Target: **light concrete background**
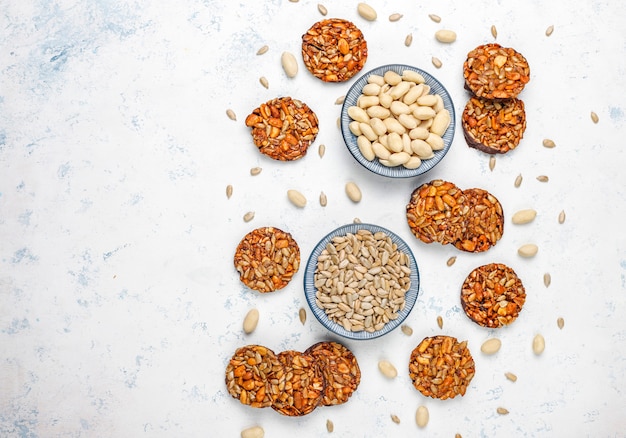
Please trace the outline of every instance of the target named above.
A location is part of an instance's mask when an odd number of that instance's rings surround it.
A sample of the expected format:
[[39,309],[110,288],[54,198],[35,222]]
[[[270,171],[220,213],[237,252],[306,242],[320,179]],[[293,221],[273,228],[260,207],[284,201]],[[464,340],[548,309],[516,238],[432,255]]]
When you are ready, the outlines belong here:
[[[340,108],[335,102],[353,83],[326,84],[312,77],[301,62],[300,36],[321,17],[315,1],[205,1],[61,0],[27,2],[6,0],[0,8],[0,437],[236,437],[245,426],[262,425],[266,437],[380,437],[431,436],[626,437],[626,324],[625,182],[626,8],[622,2],[595,0],[586,2],[485,0],[428,2],[371,0],[379,19],[370,23],[357,15],[357,1],[324,1],[329,16],[352,20],[364,33],[370,49],[365,71],[386,63],[405,63],[430,71],[448,88],[459,116],[469,95],[463,89],[462,64],[469,49],[493,40],[489,27],[497,26],[497,42],[523,52],[531,65],[531,80],[521,96],[526,105],[528,128],[518,149],[498,159],[492,172],[486,155],[466,147],[457,117],[457,135],[443,163],[423,177],[393,181],[370,174],[349,155],[336,124]],[[410,244],[421,270],[421,295],[407,321],[415,331],[410,338],[397,329],[382,339],[345,343],[355,352],[362,370],[362,383],[348,404],[318,409],[304,418],[286,418],[270,409],[254,410],[229,397],[224,384],[224,366],[237,347],[254,342],[276,350],[303,349],[330,336],[311,315],[303,327],[297,316],[304,299],[301,269],[286,290],[262,296],[242,286],[232,263],[235,246],[254,227],[273,225],[292,233],[302,252],[302,266],[315,244],[331,230],[356,218],[392,229]],[[462,254],[453,248],[422,244],[411,235],[403,210],[414,187],[435,177],[491,191],[502,202],[506,217],[504,238],[486,254]],[[306,102],[320,117],[320,134],[304,159],[291,163],[274,162],[258,154],[244,125],[245,116],[262,102],[285,94]],[[464,397],[441,401],[425,398],[412,387],[407,370],[409,354],[423,337],[441,333],[467,339],[476,362],[476,375]],[[495,260],[515,268],[526,286],[528,299],[520,318],[508,328],[488,331],[470,322],[460,308],[459,291],[464,277],[475,267]],[[287,78],[279,65],[282,51],[295,53],[301,70],[294,79]],[[537,220],[523,227],[510,224],[511,214],[523,207],[537,209]],[[261,312],[255,333],[244,336],[241,319],[253,306]],[[381,377],[376,364],[383,357],[396,365],[400,374],[393,382]],[[494,335],[503,341],[499,354],[488,357],[480,353],[481,342]],[[299,190],[310,200],[304,209],[294,209],[285,196],[290,187]],[[349,179],[361,186],[364,200],[354,205],[343,193]],[[447,46],[434,40],[434,32],[442,27],[457,31],[457,41]],[[418,430],[413,416],[419,404],[429,407],[430,423]],[[518,258],[517,247],[530,241],[540,246],[534,259]],[[546,338],[545,353],[535,357],[530,346],[537,332]],[[552,138],[558,146],[548,150],[541,145],[543,138]],[[317,202],[320,190],[328,194],[327,208]],[[503,377],[507,370],[519,376],[515,384]],[[549,289],[542,284],[545,271],[553,277]],[[430,63],[432,55],[444,62],[439,70]],[[404,15],[398,23],[387,20],[396,11]],[[326,433],[326,419],[334,421],[335,432]],[[252,222],[242,220],[247,210],[256,212]],[[562,209],[568,217],[562,226],[556,219]],[[518,189],[512,184],[519,173],[525,178]],[[255,165],[264,169],[257,177],[248,173]],[[226,117],[228,107],[238,115],[235,122]],[[511,412],[504,417],[495,412],[500,405]],[[229,200],[224,193],[228,183],[235,189]],[[439,25],[427,17],[432,13],[442,16]],[[403,45],[408,33],[414,34],[411,47]],[[262,45],[270,46],[266,55],[255,55]],[[319,144],[327,145],[323,159],[317,154]],[[268,90],[259,85],[261,75],[269,80]],[[438,314],[444,318],[443,331],[435,324]],[[600,116],[597,125],[590,120],[592,110]],[[536,180],[537,175],[549,175],[547,184]],[[561,331],[555,322],[559,316],[566,321]],[[555,32],[548,38],[544,31],[552,24]],[[457,256],[454,266],[446,266],[447,258]]]

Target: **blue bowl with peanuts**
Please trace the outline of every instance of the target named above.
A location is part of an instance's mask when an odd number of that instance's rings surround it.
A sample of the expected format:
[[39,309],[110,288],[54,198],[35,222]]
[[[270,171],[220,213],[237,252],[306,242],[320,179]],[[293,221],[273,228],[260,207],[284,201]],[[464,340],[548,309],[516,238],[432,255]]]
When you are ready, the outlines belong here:
[[409,246],[397,235],[388,229],[373,224],[353,223],[339,227],[326,235],[314,248],[307,261],[304,277],[304,289],[307,302],[312,312],[320,323],[331,332],[348,339],[363,340],[378,338],[390,332],[402,324],[413,308],[419,295],[420,278],[417,263]]
[[364,74],[353,83],[344,100],[341,111],[340,124],[343,138],[350,153],[364,167],[376,174],[394,178],[408,178],[424,174],[441,162],[451,147],[455,132],[455,112],[453,102],[446,88],[434,77],[427,72],[416,67],[402,64],[390,64],[378,67]]

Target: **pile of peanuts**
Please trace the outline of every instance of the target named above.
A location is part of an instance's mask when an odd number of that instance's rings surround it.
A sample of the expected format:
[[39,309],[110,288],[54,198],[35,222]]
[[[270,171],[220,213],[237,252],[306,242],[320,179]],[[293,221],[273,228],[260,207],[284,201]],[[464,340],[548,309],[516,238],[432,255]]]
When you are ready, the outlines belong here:
[[443,99],[437,94],[430,94],[430,86],[426,84],[423,75],[411,70],[404,70],[401,75],[390,69],[382,76],[373,74],[368,77],[368,83],[364,86],[356,104],[348,108],[348,114],[352,121],[349,125],[349,129],[357,138],[357,145],[364,158],[372,162],[376,157],[381,164],[389,167],[402,166],[409,169],[417,169],[423,161],[434,157],[434,151],[444,149],[443,136],[451,122],[451,114],[444,107]]

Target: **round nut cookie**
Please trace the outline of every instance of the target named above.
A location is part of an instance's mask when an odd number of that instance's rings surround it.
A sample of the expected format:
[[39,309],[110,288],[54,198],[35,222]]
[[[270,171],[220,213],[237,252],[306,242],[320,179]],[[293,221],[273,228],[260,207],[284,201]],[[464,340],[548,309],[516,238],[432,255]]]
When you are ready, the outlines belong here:
[[297,243],[290,234],[274,227],[261,227],[247,233],[237,246],[234,258],[234,264],[237,271],[240,275],[240,280],[247,286],[262,293],[272,292],[284,288],[291,280],[294,274],[298,271],[300,262],[300,251]]
[[290,350],[279,352],[277,356],[284,368],[286,377],[284,390],[279,395],[272,405],[273,409],[282,414],[288,416],[302,416],[308,414],[314,410],[321,402],[325,386],[324,380],[321,369],[318,362],[312,355]]
[[464,192],[453,183],[441,180],[434,180],[423,184],[412,192],[410,200],[406,207],[406,216],[408,224],[412,232],[417,238],[426,243],[438,242],[444,245],[456,242],[460,237],[463,230],[463,215],[461,199]]
[[252,111],[246,118],[245,122],[246,126],[251,128],[251,133],[254,143],[262,154],[279,161],[292,161],[302,158],[306,153],[309,146],[315,139],[319,131],[317,115],[304,103],[299,100],[288,97],[280,97],[268,101]]
[[526,120],[525,107],[523,101],[515,98],[501,101],[495,101],[473,97],[467,102],[462,115],[462,124],[464,136],[468,146],[490,154],[503,154],[516,148],[523,137],[526,126]]
[[302,55],[305,66],[314,76],[325,82],[340,82],[347,81],[362,69],[367,59],[368,52],[367,43],[362,33],[352,22],[337,18],[329,18],[315,23],[302,37]]
[[525,289],[522,282],[513,269],[501,263],[490,263],[474,269],[466,278],[461,289],[461,301],[462,307],[468,317],[478,325],[490,328],[496,328],[511,324],[518,316],[525,302],[526,296]]
[[487,99],[510,99],[518,96],[530,79],[530,70],[528,62],[523,55],[511,48],[506,48],[494,43],[479,46],[469,52],[463,66],[463,74],[465,81],[465,88],[472,92],[475,96]]
[[227,389],[233,398],[238,399],[243,404],[258,408],[270,407],[285,388],[285,374],[284,367],[272,350],[266,347],[258,345],[248,345],[237,349],[226,367],[225,380]]
[[346,347],[338,342],[330,341],[315,343],[304,352],[311,355],[318,361],[324,377],[325,385],[322,401],[322,405],[327,406],[343,404],[348,400],[360,384],[361,372],[356,358],[352,352]]
[[458,240],[453,243],[455,247],[463,251],[476,253],[486,251],[497,243],[503,235],[504,221],[504,217],[502,207],[497,198],[487,191],[479,188],[463,189],[463,228]]
[[467,341],[459,342],[455,337],[439,335],[437,336],[424,338],[411,353],[409,364],[409,375],[415,388],[425,396],[438,399],[444,399],[453,398],[458,395],[463,396],[475,373],[475,364],[472,356],[467,346]]

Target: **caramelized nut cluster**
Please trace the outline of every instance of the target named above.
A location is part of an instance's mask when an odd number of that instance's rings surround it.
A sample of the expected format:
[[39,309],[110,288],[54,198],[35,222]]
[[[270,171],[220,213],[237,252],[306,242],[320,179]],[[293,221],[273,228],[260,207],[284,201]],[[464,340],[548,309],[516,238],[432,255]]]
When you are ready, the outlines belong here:
[[258,345],[248,345],[237,349],[226,366],[225,381],[228,392],[243,404],[258,408],[272,407],[276,411],[287,416],[302,416],[310,413],[319,406],[330,406],[346,403],[360,383],[361,372],[355,356],[348,348],[337,342],[327,341],[314,344],[304,352],[288,350],[276,354],[269,348]]

